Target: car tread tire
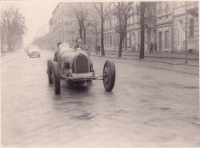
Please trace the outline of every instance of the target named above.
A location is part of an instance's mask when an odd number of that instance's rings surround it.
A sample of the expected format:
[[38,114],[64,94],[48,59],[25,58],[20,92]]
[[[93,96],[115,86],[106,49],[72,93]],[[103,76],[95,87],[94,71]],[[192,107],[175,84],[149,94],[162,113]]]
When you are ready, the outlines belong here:
[[60,78],[59,67],[57,62],[53,62],[53,82],[54,90],[55,94],[60,94]]
[[52,73],[52,64],[53,64],[51,59],[50,58],[47,62],[47,66],[48,80],[49,84],[53,84]]
[[116,74],[115,70],[115,66],[113,62],[107,60],[104,65],[103,71],[103,75],[107,74],[106,75],[106,76],[103,77],[103,81],[104,87],[106,91],[112,91],[112,90],[114,87]]

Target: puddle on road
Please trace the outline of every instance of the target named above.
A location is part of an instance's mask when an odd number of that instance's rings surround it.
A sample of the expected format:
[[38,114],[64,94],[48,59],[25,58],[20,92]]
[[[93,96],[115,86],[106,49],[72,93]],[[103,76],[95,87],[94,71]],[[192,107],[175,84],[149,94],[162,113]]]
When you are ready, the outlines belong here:
[[72,117],[72,119],[86,120],[89,120],[95,117],[96,116],[98,115],[94,115],[90,113],[84,113],[84,114],[77,116]]

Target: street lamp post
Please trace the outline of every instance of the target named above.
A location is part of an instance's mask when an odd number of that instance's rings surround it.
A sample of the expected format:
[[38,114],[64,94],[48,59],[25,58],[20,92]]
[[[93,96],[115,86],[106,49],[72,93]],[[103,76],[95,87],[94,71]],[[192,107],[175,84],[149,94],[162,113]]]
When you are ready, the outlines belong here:
[[187,64],[188,63],[187,56],[187,2],[185,2],[185,8],[186,16],[185,29],[185,63]]

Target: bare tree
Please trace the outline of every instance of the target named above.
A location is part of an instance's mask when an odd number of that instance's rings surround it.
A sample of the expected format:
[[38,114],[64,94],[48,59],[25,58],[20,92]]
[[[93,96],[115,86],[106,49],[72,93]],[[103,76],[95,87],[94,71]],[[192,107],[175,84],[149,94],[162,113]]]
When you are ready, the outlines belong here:
[[110,1],[110,3],[96,2],[97,3],[93,3],[93,5],[100,17],[101,23],[101,50],[102,56],[105,56],[104,45],[104,22],[108,15],[111,14],[112,10],[110,10],[110,8],[112,4]]
[[91,24],[87,22],[86,21],[89,15],[89,13],[91,10],[90,3],[70,3],[70,7],[74,10],[73,11],[75,14],[78,20],[79,25],[80,29],[79,32],[80,30],[79,34],[80,32],[80,38],[83,38],[84,40],[84,46],[86,43],[86,31],[87,27]]
[[[122,48],[122,44],[125,37],[126,38],[127,23],[127,19],[131,16],[134,11],[130,11],[133,10],[133,6],[132,8],[133,2],[118,2],[116,3],[115,4],[115,8],[116,6],[115,10],[114,15],[117,16],[118,20],[119,20],[119,24],[118,29],[115,30],[119,33],[120,39],[119,46],[118,57],[121,57]],[[125,49],[126,47],[126,41],[125,43]]]
[[154,6],[155,8],[156,2],[140,2],[139,6],[138,4],[140,11],[140,21],[141,35],[141,39],[140,52],[139,59],[144,59],[144,51],[145,35],[144,31],[145,29],[145,17],[144,19],[145,11],[146,9],[152,7],[153,10]]
[[89,28],[86,30],[89,32],[94,36],[95,40],[95,48],[97,51],[97,40],[99,36],[100,32],[99,23],[99,21],[97,17],[94,17],[94,19],[92,23],[91,23]]
[[19,38],[20,39],[23,34],[25,34],[26,27],[25,26],[25,19],[21,13],[20,15],[19,8],[12,6],[14,5],[10,5],[5,9],[2,8],[1,17],[2,33],[2,37],[3,41],[7,44],[8,48],[8,50],[13,50],[11,49],[12,45],[14,47]]

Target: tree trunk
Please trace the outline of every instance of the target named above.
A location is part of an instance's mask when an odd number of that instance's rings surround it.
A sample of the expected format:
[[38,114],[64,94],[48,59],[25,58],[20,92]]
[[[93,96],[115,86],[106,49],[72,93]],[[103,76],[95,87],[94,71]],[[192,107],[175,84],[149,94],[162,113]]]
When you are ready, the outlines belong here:
[[140,20],[141,34],[141,41],[140,52],[139,59],[144,59],[144,18],[145,6],[145,2],[141,2],[140,11]]
[[101,50],[102,56],[105,56],[104,47],[104,27],[103,29],[104,20],[105,19],[101,18]]
[[79,29],[80,37],[82,40],[82,26],[81,22],[79,22],[80,30]]
[[124,49],[126,52],[127,48],[127,34],[125,30],[124,39]]
[[83,30],[84,36],[84,45],[86,45],[86,31],[85,26]]
[[118,57],[121,57],[122,49],[123,38],[120,36],[120,40],[119,47]]

